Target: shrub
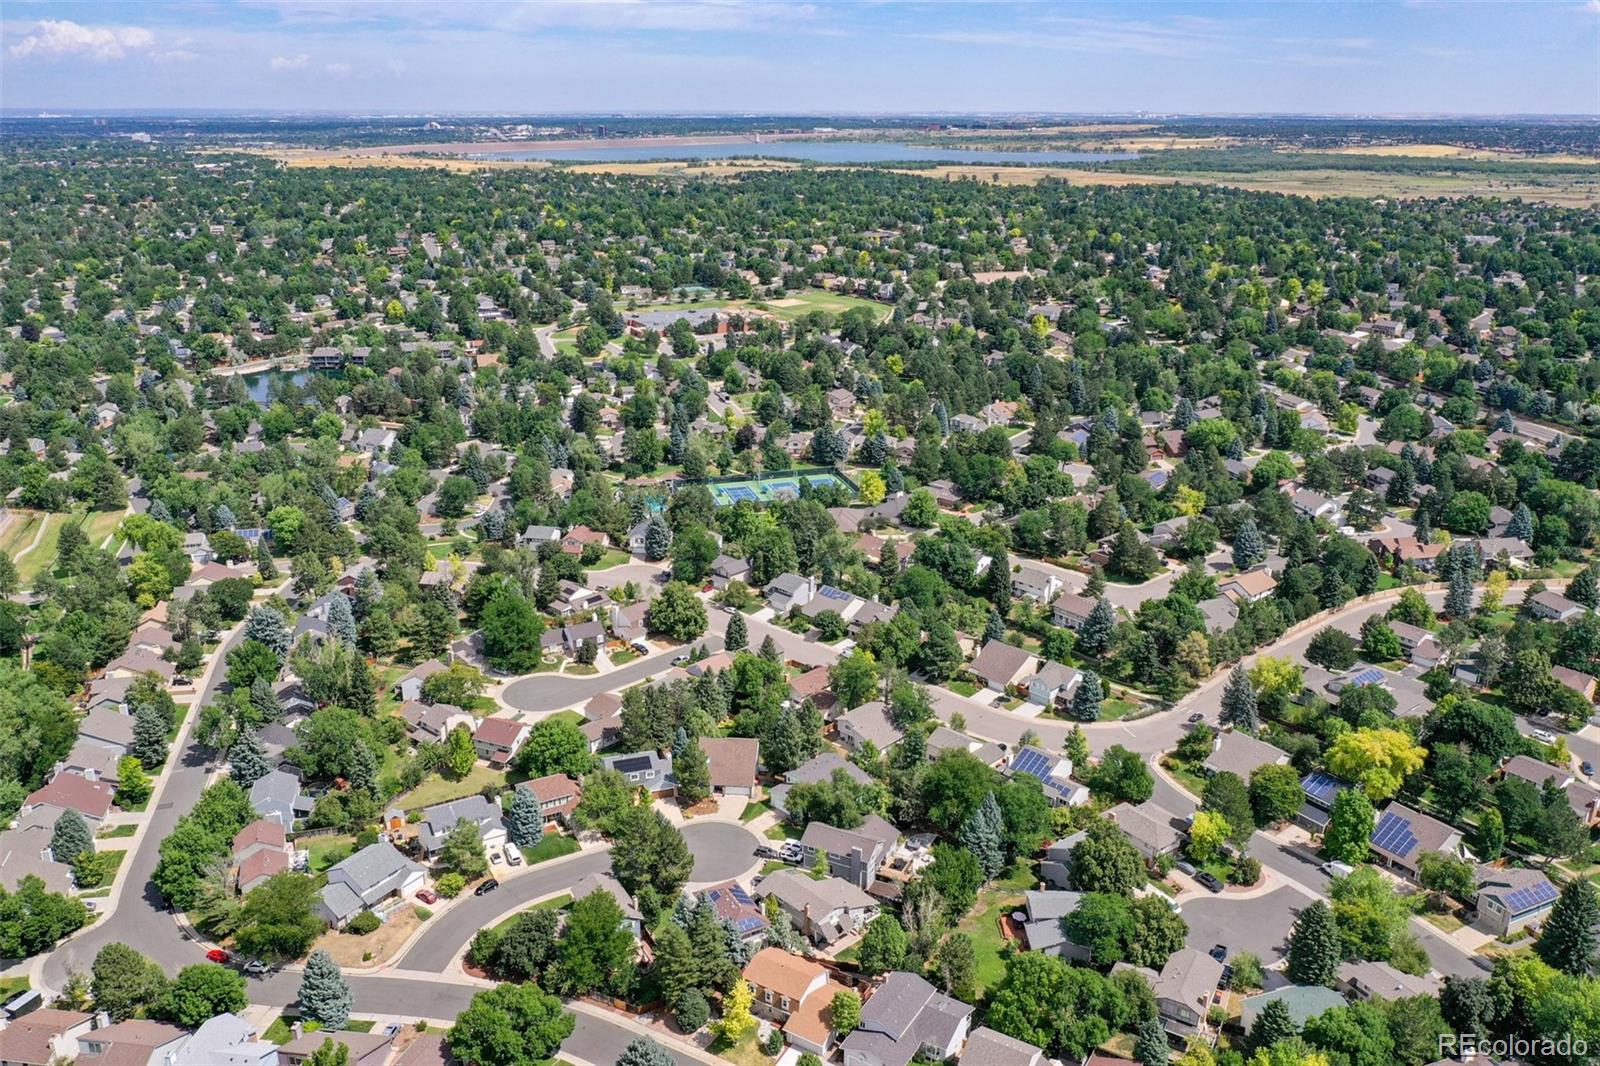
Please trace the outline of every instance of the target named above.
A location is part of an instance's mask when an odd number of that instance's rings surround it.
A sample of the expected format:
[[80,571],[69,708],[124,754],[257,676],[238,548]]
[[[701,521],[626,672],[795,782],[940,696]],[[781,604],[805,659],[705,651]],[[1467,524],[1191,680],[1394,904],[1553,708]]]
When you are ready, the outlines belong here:
[[1261,861],[1249,855],[1240,859],[1235,865],[1229,876],[1229,881],[1234,884],[1246,886],[1254,885],[1259,882],[1262,874],[1262,866]]
[[425,921],[432,917],[433,912],[428,907],[418,905],[413,909],[419,921]]
[[456,898],[465,887],[466,879],[462,874],[453,871],[440,875],[435,881],[435,888],[439,895],[445,898]]
[[781,1030],[774,1025],[763,1045],[763,1050],[769,1055],[774,1057],[782,1052],[785,1044],[784,1036]]
[[377,930],[382,923],[376,914],[369,910],[364,910],[352,919],[347,926],[347,931],[356,935],[366,935]]
[[676,1006],[675,1017],[679,1028],[686,1033],[693,1033],[706,1025],[710,1018],[710,1008],[705,996],[698,989],[690,988],[681,995]]

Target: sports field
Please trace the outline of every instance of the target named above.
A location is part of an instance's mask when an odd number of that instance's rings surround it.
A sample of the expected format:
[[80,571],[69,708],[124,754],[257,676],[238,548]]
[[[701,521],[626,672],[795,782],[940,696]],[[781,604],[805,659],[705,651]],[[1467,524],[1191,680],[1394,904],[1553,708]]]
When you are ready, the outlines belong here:
[[800,493],[799,484],[802,478],[815,487],[837,485],[853,493],[855,488],[845,479],[834,473],[810,473],[785,472],[753,478],[715,482],[707,485],[717,506],[729,506],[741,501],[764,503],[780,500],[797,498]]

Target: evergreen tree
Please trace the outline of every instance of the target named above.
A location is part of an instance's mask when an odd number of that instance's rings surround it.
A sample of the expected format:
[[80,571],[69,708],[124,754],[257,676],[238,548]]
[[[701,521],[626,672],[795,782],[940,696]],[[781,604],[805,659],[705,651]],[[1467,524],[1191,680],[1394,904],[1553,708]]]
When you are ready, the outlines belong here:
[[353,996],[339,966],[327,951],[319,948],[311,953],[306,963],[299,989],[299,1002],[303,1016],[320,1023],[323,1029],[333,1031],[343,1029],[353,1006]]
[[341,593],[331,596],[328,618],[329,629],[343,647],[349,648],[355,645],[357,637],[357,627],[349,599]]
[[354,745],[349,783],[352,790],[363,791],[376,798],[378,794],[378,783],[377,778],[378,762],[371,749],[365,741],[357,740]]
[[1471,614],[1473,602],[1473,588],[1471,574],[1465,567],[1456,566],[1451,573],[1444,605],[1446,614],[1453,619],[1465,618]]
[[1097,601],[1079,630],[1074,648],[1087,655],[1098,656],[1102,654],[1109,648],[1115,627],[1115,615],[1109,602],[1101,596]]
[[748,643],[748,627],[743,613],[736,610],[730,618],[726,629],[724,641],[725,651],[734,652],[747,648]]
[[708,760],[697,739],[685,738],[687,742],[674,750],[673,773],[677,781],[676,795],[681,807],[691,807],[709,797],[711,786]]
[[653,516],[648,520],[645,535],[645,557],[653,562],[665,559],[670,552],[672,541],[671,530],[660,516]]
[[152,703],[143,703],[137,707],[134,717],[133,742],[130,753],[137,757],[146,770],[155,770],[165,762],[168,747],[167,736],[168,726],[159,708]]
[[1222,696],[1220,720],[1222,725],[1254,733],[1260,726],[1259,712],[1255,690],[1243,665],[1238,665],[1231,671]]
[[958,836],[959,843],[965,849],[975,855],[986,880],[993,880],[1005,867],[1004,828],[1000,807],[993,793],[988,792],[963,825]]
[[676,1060],[667,1050],[647,1036],[634,1037],[616,1061],[615,1066],[675,1066]]
[[56,819],[50,843],[51,856],[55,862],[69,865],[82,854],[94,855],[92,834],[82,816],[75,810],[67,809]]
[[773,637],[769,634],[764,639],[758,650],[759,657],[770,663],[781,664],[783,660],[782,654]]
[[1247,570],[1266,557],[1265,545],[1258,527],[1253,519],[1246,519],[1236,530],[1232,544],[1232,563],[1238,570]]
[[262,722],[277,722],[283,719],[284,711],[273,687],[272,681],[264,676],[258,676],[250,683],[249,698],[252,709]]
[[1006,633],[1005,623],[998,610],[991,608],[984,632],[984,641],[1003,641]]
[[1325,902],[1319,899],[1302,909],[1294,924],[1290,935],[1287,974],[1294,984],[1331,986],[1336,977],[1338,966],[1341,960],[1341,946],[1332,911]]
[[528,846],[538,843],[543,837],[544,832],[542,815],[537,797],[530,788],[516,788],[514,792],[510,813],[509,835],[513,842],[521,846]]
[[1414,536],[1419,544],[1428,544],[1432,542],[1431,521],[1428,509],[1424,507],[1418,507],[1414,517]]
[[1550,966],[1577,976],[1584,976],[1595,962],[1597,946],[1596,926],[1600,921],[1600,892],[1592,881],[1576,877],[1564,887],[1547,920],[1535,946],[1536,953]]
[[1249,1045],[1252,1050],[1260,1050],[1270,1048],[1281,1041],[1287,1040],[1299,1035],[1299,1031],[1284,1000],[1278,999],[1269,1002],[1258,1014],[1249,1034]]
[[375,676],[365,656],[358,652],[353,655],[344,696],[344,702],[346,706],[369,718],[375,717],[377,712],[377,701]]
[[292,636],[282,614],[276,609],[266,606],[256,606],[251,608],[245,622],[243,635],[246,640],[253,640],[266,646],[281,658],[289,652]]
[[1592,609],[1600,605],[1600,590],[1597,586],[1595,567],[1591,565],[1578,572],[1569,582],[1565,594],[1568,599]]
[[1134,1050],[1135,1060],[1145,1066],[1168,1066],[1170,1059],[1170,1051],[1166,1034],[1157,1013],[1152,1012],[1145,1015],[1139,1025]]
[[1514,510],[1512,519],[1506,528],[1505,536],[1530,542],[1534,535],[1534,525],[1531,511],[1526,503],[1519,503]]
[[1098,720],[1103,696],[1103,691],[1099,677],[1094,671],[1084,671],[1080,683],[1073,695],[1071,708],[1074,718],[1083,722],[1090,722]]
[[248,790],[254,783],[267,775],[272,769],[267,761],[264,748],[253,729],[246,727],[238,733],[228,751],[230,776],[243,789]]

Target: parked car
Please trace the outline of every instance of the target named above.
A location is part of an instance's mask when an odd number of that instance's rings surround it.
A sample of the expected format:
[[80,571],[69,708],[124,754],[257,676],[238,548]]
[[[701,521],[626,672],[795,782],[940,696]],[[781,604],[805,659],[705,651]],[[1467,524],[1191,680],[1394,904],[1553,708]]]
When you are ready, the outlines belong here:
[[416,898],[422,903],[431,905],[437,903],[439,898],[436,892],[427,888],[417,891]]
[[1594,768],[1591,762],[1587,761],[1583,761],[1580,768],[1582,775],[1592,777],[1594,773]]
[[1200,712],[1192,713],[1185,721],[1191,727],[1199,724],[1204,721],[1204,714]]
[[1212,874],[1207,871],[1201,871],[1195,875],[1195,880],[1210,891],[1214,893],[1219,893],[1223,891],[1224,887],[1223,883]]
[[1186,861],[1178,861],[1175,866],[1178,871],[1188,876],[1193,877],[1197,871],[1195,867],[1190,863]]
[[1548,744],[1554,744],[1556,739],[1554,734],[1548,730],[1535,728],[1531,731],[1532,738],[1541,743]]
[[474,895],[480,897],[489,893],[495,890],[499,887],[499,880],[490,877],[478,885],[474,890]]
[[503,863],[504,859],[503,854],[499,851],[494,851],[489,854],[489,860],[491,864],[498,864]]
[[1330,861],[1322,864],[1320,868],[1323,873],[1331,877],[1340,876],[1347,876],[1354,872],[1354,868],[1349,864],[1339,861]]
[[270,970],[266,963],[260,960],[252,960],[244,965],[243,972],[253,976],[259,976],[265,974]]
[[514,867],[522,865],[523,857],[518,846],[514,843],[508,842],[504,847],[504,853],[506,864]]
[[225,964],[229,962],[231,958],[230,953],[220,948],[214,948],[207,951],[206,956],[207,960],[214,963]]
[[672,658],[671,663],[674,666],[682,666],[688,664],[691,656],[687,653],[679,653]]
[[1223,962],[1227,956],[1227,950],[1225,946],[1220,944],[1215,944],[1210,950],[1208,954],[1214,959],[1219,962]]

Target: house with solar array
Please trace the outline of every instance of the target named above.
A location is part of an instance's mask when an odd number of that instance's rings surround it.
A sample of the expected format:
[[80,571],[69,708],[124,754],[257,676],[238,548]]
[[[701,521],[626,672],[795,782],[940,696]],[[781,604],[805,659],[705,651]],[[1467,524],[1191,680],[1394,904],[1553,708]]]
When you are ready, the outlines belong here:
[[696,896],[707,903],[719,919],[727,923],[737,934],[742,942],[748,944],[760,944],[771,927],[762,908],[742,885],[735,881],[729,881],[700,890]]
[[1310,832],[1319,836],[1325,831],[1331,816],[1332,807],[1339,793],[1345,789],[1351,787],[1350,783],[1323,770],[1314,770],[1301,779],[1301,787],[1305,799],[1294,819],[1295,823]]
[[1428,815],[1414,811],[1395,800],[1389,804],[1378,818],[1370,842],[1371,849],[1381,862],[1413,879],[1417,876],[1421,856],[1429,852],[1438,852],[1454,855],[1461,855],[1463,836],[1461,831]]
[[1005,769],[1006,775],[1029,774],[1039,780],[1047,797],[1053,806],[1082,806],[1090,799],[1088,787],[1072,779],[1073,765],[1070,759],[1062,755],[1054,755],[1030,744],[1017,749],[1010,758]]
[[1542,872],[1521,868],[1497,868],[1482,866],[1477,869],[1476,926],[1497,936],[1504,936],[1542,922],[1558,898],[1559,892]]

